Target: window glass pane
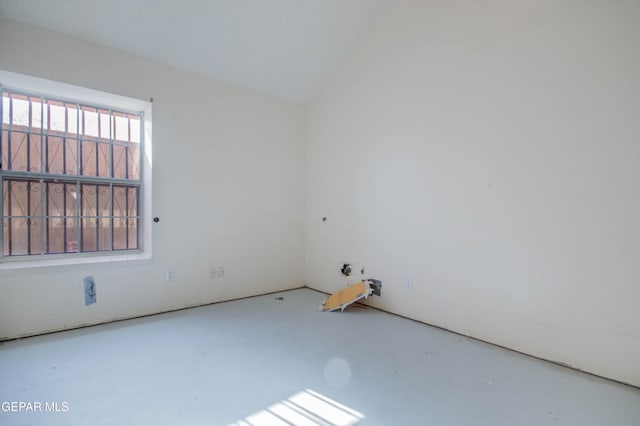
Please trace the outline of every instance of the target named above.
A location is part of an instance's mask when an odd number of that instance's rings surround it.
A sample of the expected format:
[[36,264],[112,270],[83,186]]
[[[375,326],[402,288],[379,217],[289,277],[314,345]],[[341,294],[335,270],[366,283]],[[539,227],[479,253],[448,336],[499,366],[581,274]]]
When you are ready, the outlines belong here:
[[20,130],[27,130],[29,123],[29,103],[26,96],[12,94],[10,97],[11,125],[23,128]]
[[100,216],[111,216],[110,206],[111,208],[111,201],[110,190],[109,186],[101,185],[97,187],[98,198],[97,215]]
[[98,176],[106,177],[110,177],[110,166],[111,144],[102,143],[97,144],[98,154],[97,152],[98,158]]
[[138,203],[137,200],[138,192],[137,188],[131,187],[128,190],[128,202],[129,200],[128,209],[128,213],[127,211],[128,216],[136,216],[138,215],[137,208]]
[[98,230],[98,251],[107,251],[111,250],[111,218],[100,218],[98,221],[99,225]]
[[132,218],[127,219],[128,225],[128,244],[127,249],[135,249],[139,248],[138,243],[138,219]]
[[29,212],[29,216],[41,216],[43,212],[41,199],[42,193],[42,184],[36,180],[32,182],[27,182],[27,186],[29,194],[29,207],[28,205]]
[[29,210],[30,220],[30,254],[39,254],[43,252],[45,242],[43,232],[43,205],[42,201],[43,191],[43,185],[39,182],[29,182],[28,184],[30,196]]
[[48,187],[47,194],[47,216],[52,216],[61,217],[65,215],[65,184],[59,183],[48,183],[47,186]]
[[49,120],[47,124],[48,129],[50,134],[55,133],[60,134],[65,133],[66,129],[66,116],[64,103],[58,101],[48,100],[46,104],[48,113]]
[[114,218],[113,223],[113,250],[122,250],[127,249],[127,226],[128,222],[127,218],[118,217],[120,218]]
[[[9,205],[8,201],[9,197],[9,183],[6,179],[2,184],[2,193],[3,209],[3,213],[2,211],[3,217],[10,215],[9,214]],[[7,226],[6,222],[3,226]]]
[[9,147],[8,140],[9,136],[9,132],[3,129],[0,136],[1,140],[0,147],[0,151],[1,153],[0,158],[2,169],[7,170],[9,169],[8,158]]
[[96,218],[83,218],[81,222],[82,244],[81,251],[97,251],[97,228],[96,224],[97,220]]
[[97,189],[97,185],[83,184],[82,187],[82,216],[97,216],[97,196],[98,198]]
[[82,176],[97,176],[97,150],[96,143],[84,140],[81,141],[82,153]]
[[64,158],[65,169],[64,173],[70,175],[78,175],[78,156],[77,158],[78,151],[77,146],[78,148],[79,140],[72,138],[66,138],[65,143],[66,149],[63,154]]
[[127,166],[128,166],[127,173],[127,178],[129,179],[136,180],[140,179],[140,167],[139,158],[140,152],[138,144],[132,144],[127,148],[128,153],[128,157]]
[[99,112],[99,128],[100,138],[105,139],[111,139],[110,117],[109,111],[101,110]]
[[130,120],[130,129],[131,127],[130,136],[131,134],[130,139],[131,141],[136,143],[140,143],[140,122],[139,118],[133,118],[133,116]]
[[65,222],[64,218],[51,218],[47,219],[47,230],[48,252],[49,254],[64,253],[65,251]]
[[77,208],[78,210],[78,188],[76,184],[65,184],[65,209],[66,207],[65,214],[68,216],[76,216],[78,213]]
[[9,105],[10,101],[9,98],[9,94],[5,92],[3,92],[2,107],[2,118],[3,128],[7,127],[9,123]]
[[84,107],[83,105],[82,110],[82,133],[84,138],[90,137],[97,138],[99,129],[98,128],[99,124],[97,110],[94,108]]
[[40,134],[33,134],[28,135],[29,143],[29,148],[27,152],[26,151],[28,162],[28,170],[32,172],[41,172],[42,148],[42,143],[41,145],[42,138]]
[[28,135],[21,132],[13,131],[8,133],[8,146],[9,158],[6,170],[23,171],[27,171]]
[[78,232],[78,228],[79,220],[72,218],[67,218],[65,225],[65,232],[66,244],[65,248],[67,253],[79,252],[80,248],[79,243],[77,238]]
[[114,186],[113,193],[113,202],[114,216],[127,216],[128,201],[127,196],[127,188],[119,186]]
[[128,119],[126,115],[121,113],[114,113],[114,117],[115,139],[118,141],[129,141],[129,130]]
[[43,253],[44,245],[43,234],[42,230],[43,221],[41,217],[34,218],[30,218],[28,221],[29,225],[29,254],[39,254]]
[[77,105],[72,104],[65,104],[67,109],[67,115],[66,119],[67,131],[68,134],[78,134],[78,119],[79,121]]
[[4,230],[3,237],[3,256],[7,256],[10,254],[9,251],[9,242],[10,240],[9,235],[10,235],[8,231],[9,229],[9,219],[7,218],[3,218],[2,222],[3,230]]
[[7,233],[5,229],[5,238],[8,238],[9,251],[11,255],[24,255],[28,254],[28,220],[25,218],[9,218],[8,220],[9,224]]
[[28,205],[29,195],[27,182],[19,181],[8,181],[9,185],[8,207],[8,212],[10,216],[20,216],[24,217],[28,216]]
[[114,228],[113,232],[114,238],[114,250],[127,249],[134,249],[139,248],[138,243],[138,220],[135,216],[137,215],[137,199],[138,189],[134,187],[128,187],[118,186],[114,188],[114,216],[117,216],[114,220]]
[[30,100],[30,105],[31,109],[30,113],[31,119],[31,132],[40,133],[44,122],[46,129],[46,124],[48,120],[48,112],[46,108],[43,108],[42,102],[40,98],[35,98],[31,97]]
[[52,136],[46,137],[47,145],[47,163],[46,172],[56,174],[64,174],[64,164],[65,148],[64,139],[60,137]]
[[126,146],[118,145],[114,145],[113,148],[114,178],[123,179],[127,178],[127,150]]

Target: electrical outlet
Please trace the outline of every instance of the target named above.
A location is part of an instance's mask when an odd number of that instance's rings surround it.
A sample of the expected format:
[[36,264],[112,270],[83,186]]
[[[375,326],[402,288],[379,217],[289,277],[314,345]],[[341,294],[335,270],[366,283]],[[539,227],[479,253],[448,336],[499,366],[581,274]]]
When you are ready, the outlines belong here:
[[210,279],[216,279],[218,275],[218,271],[216,267],[211,267],[210,270],[210,274],[209,272]]
[[172,271],[167,271],[166,274],[166,281],[174,281],[175,279],[175,273]]
[[218,277],[222,278],[223,277],[225,276],[225,271],[223,266],[220,266],[218,269]]

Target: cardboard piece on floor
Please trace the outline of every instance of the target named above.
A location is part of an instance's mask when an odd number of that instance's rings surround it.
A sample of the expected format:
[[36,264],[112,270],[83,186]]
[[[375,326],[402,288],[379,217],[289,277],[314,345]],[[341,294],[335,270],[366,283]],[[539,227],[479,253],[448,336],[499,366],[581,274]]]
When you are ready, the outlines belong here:
[[373,280],[371,279],[358,282],[328,297],[320,308],[321,311],[334,311],[339,310],[343,311],[348,306],[362,299],[367,299],[372,294],[380,295],[382,283],[378,280]]

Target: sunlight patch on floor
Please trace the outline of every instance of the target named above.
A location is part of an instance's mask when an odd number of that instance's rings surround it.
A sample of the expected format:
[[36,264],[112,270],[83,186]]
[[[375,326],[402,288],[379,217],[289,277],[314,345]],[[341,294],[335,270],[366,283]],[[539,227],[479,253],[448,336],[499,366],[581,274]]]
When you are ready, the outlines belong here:
[[340,403],[309,389],[306,389],[292,396],[247,417],[229,426],[288,426],[292,425],[301,426],[347,426],[356,424],[366,416]]

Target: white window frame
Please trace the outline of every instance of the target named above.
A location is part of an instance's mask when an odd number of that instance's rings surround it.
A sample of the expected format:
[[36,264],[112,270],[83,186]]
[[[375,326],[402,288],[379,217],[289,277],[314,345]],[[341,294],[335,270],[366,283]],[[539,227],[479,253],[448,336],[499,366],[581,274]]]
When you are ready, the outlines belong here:
[[98,252],[70,254],[30,255],[10,257],[0,257],[0,271],[14,269],[88,264],[97,263],[142,261],[151,259],[151,242],[152,220],[151,216],[152,172],[152,102],[131,98],[21,74],[0,70],[0,86],[15,90],[52,98],[69,99],[83,103],[128,111],[143,111],[141,127],[143,132],[143,140],[141,160],[141,177],[139,210],[141,235],[139,241],[139,249],[130,251]]

